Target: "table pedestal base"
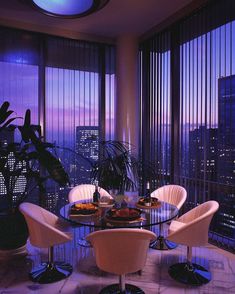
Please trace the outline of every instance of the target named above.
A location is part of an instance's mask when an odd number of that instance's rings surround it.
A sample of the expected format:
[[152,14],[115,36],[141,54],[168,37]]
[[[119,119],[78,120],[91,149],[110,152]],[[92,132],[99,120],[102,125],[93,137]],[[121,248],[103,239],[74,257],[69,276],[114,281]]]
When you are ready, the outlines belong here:
[[99,293],[100,294],[119,294],[123,293],[128,294],[145,294],[143,290],[142,290],[138,287],[134,285],[128,284],[125,285],[125,293],[121,292],[119,284],[112,284],[102,289]]
[[158,238],[152,242],[150,244],[150,248],[157,250],[170,250],[176,248],[178,245],[175,243],[168,240],[163,237],[165,236],[158,236]]

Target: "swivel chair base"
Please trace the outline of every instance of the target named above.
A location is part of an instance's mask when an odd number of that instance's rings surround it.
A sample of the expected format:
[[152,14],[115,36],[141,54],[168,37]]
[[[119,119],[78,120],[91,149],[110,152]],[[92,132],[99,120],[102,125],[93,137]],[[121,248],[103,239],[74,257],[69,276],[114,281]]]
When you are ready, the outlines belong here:
[[125,284],[125,292],[122,292],[120,288],[120,284],[112,284],[102,289],[99,293],[100,294],[145,294],[145,292],[138,287],[134,285],[129,284]]
[[90,242],[85,239],[85,237],[81,238],[78,240],[78,245],[82,247],[91,248],[92,248],[92,246]]
[[29,274],[29,278],[34,282],[41,283],[39,284],[44,284],[56,282],[66,278],[72,273],[72,267],[70,264],[61,262],[55,262],[51,263],[43,263]]
[[210,282],[211,278],[211,273],[209,272],[203,267],[197,264],[182,263],[178,263],[171,266],[170,267],[168,271],[169,275],[175,280],[182,283],[195,286],[199,286],[207,283]]
[[157,250],[171,250],[177,247],[178,245],[175,243],[168,240],[163,237],[165,236],[158,236],[158,238],[150,243],[150,248]]

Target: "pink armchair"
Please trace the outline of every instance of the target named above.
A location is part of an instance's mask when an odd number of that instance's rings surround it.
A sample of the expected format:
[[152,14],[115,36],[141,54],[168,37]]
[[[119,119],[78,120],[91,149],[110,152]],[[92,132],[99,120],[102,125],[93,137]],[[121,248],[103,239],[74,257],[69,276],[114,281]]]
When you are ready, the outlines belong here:
[[208,240],[208,236],[209,226],[213,216],[218,209],[220,205],[215,201],[208,201],[194,208],[172,222],[169,228],[169,234],[167,238],[171,241],[187,246],[187,259],[186,263],[179,263],[172,265],[169,269],[169,273],[172,278],[178,281],[186,284],[195,285],[201,285],[207,283],[211,280],[211,274],[205,268],[198,264],[192,263],[192,246],[202,246],[207,245]]

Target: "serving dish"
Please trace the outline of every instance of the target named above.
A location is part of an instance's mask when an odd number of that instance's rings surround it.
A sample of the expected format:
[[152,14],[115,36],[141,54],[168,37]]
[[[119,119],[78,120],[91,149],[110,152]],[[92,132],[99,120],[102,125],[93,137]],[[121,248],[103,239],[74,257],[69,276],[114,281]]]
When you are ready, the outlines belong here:
[[98,212],[98,207],[93,203],[76,203],[72,205],[70,209],[70,215],[84,215],[86,216],[96,214],[94,213]]
[[145,209],[152,208],[156,208],[160,207],[161,203],[157,198],[153,197],[151,197],[151,202],[149,206],[148,203],[147,203],[145,198],[143,197],[142,196],[136,204],[136,208],[137,207]]
[[130,221],[135,220],[139,218],[140,218],[142,210],[135,208],[131,208],[125,207],[127,208],[117,208],[119,209],[113,208],[111,209],[107,212],[106,217],[108,219],[122,221]]

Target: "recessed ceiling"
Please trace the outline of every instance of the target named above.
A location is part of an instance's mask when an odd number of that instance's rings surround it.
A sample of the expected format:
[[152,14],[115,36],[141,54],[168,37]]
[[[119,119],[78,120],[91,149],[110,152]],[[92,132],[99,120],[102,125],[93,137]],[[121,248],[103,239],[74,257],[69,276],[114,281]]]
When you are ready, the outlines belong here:
[[104,6],[106,5],[109,0],[53,0],[49,1],[41,0],[23,0],[26,2],[36,9],[47,15],[51,16],[67,18],[76,18],[88,15],[100,9]]
[[107,5],[100,10],[92,14],[76,19],[69,19],[55,18],[45,15],[34,9],[23,0],[10,0],[6,1],[0,1],[0,24],[3,25],[15,27],[52,34],[64,35],[75,38],[82,38],[86,35],[90,37],[88,39],[97,38],[103,39],[106,38],[112,40],[121,35],[126,34],[140,36],[172,15],[194,1],[190,0],[110,0]]

